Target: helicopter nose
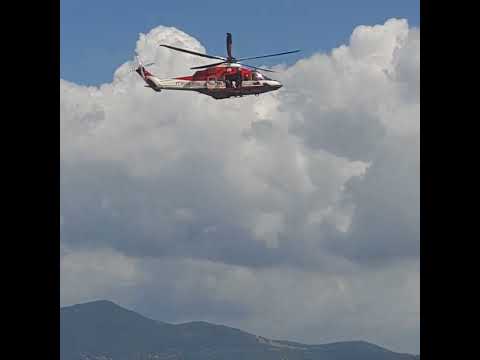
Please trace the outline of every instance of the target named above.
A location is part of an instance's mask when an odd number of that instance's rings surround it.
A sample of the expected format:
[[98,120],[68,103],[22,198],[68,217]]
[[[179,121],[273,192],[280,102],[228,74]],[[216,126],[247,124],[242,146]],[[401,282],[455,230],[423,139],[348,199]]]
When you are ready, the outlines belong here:
[[272,84],[275,89],[280,89],[283,85],[278,81],[274,81],[274,84]]
[[274,80],[267,80],[269,81],[264,81],[264,85],[270,87],[271,90],[276,90],[280,89],[283,85],[278,81]]

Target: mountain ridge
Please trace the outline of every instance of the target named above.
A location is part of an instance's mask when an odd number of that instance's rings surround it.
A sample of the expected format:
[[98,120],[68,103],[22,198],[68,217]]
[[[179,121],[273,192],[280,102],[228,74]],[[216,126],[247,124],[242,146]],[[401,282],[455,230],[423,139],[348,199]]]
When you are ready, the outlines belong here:
[[371,343],[361,340],[312,345],[285,340],[273,340],[220,324],[212,324],[205,321],[191,321],[177,324],[173,324],[151,319],[107,300],[97,300],[84,303],[60,307],[61,347],[61,360],[145,360],[149,359],[164,360],[207,360],[220,359],[243,360],[271,360],[275,359],[312,360],[419,360],[419,355],[397,353]]

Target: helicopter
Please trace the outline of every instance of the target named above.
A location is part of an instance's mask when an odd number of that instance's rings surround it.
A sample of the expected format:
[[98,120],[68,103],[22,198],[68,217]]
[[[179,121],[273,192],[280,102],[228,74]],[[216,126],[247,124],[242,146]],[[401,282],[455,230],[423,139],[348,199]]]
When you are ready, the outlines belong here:
[[196,71],[193,75],[166,79],[160,79],[145,68],[156,63],[143,64],[137,56],[137,61],[138,65],[133,69],[145,82],[147,87],[157,92],[164,90],[172,90],[193,91],[210,96],[215,99],[224,99],[232,97],[240,97],[248,95],[256,95],[280,89],[283,85],[278,81],[270,78],[260,72],[276,72],[272,70],[264,69],[239,62],[242,61],[284,55],[298,52],[301,50],[296,50],[266,55],[240,58],[236,58],[232,56],[232,37],[231,33],[227,33],[226,39],[227,57],[216,56],[197,52],[164,44],[158,45],[163,47],[197,56],[211,59],[220,60],[214,63],[200,66],[192,67],[189,69],[204,69]]

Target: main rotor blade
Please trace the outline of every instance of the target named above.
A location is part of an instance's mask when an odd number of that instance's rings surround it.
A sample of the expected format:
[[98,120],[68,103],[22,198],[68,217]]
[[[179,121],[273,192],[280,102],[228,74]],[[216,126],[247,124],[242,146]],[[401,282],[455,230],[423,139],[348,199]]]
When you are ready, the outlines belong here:
[[188,53],[190,54],[199,56],[212,59],[225,60],[227,60],[226,59],[222,57],[205,54],[199,53],[194,51],[183,49],[176,47],[162,44],[158,46],[160,46],[168,48],[182,52]]
[[295,53],[300,51],[302,50],[293,50],[295,51],[291,51],[279,53],[266,55],[253,57],[241,58],[237,59],[237,61],[249,60],[254,59],[270,57],[282,55],[293,53]]
[[249,65],[242,63],[240,63],[236,62],[239,64],[243,66],[244,66],[255,69],[264,71],[269,72],[275,73],[276,71],[271,70],[257,67]]
[[189,68],[191,69],[197,69],[208,68],[223,64],[227,62],[228,61],[224,61],[220,62],[206,65],[199,66]]
[[231,33],[227,33],[226,41],[227,53],[228,59],[232,59],[232,37]]

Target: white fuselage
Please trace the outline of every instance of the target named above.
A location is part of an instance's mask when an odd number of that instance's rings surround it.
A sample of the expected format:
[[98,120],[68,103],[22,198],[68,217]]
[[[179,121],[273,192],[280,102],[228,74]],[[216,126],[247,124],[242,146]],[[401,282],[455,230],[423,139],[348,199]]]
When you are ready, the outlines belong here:
[[277,90],[283,86],[280,82],[273,80],[246,80],[242,81],[241,86],[234,88],[227,88],[226,83],[220,80],[200,81],[177,79],[160,79],[152,75],[146,75],[144,79],[149,86],[156,91],[167,90],[178,90],[195,91],[200,92],[218,99],[236,96],[252,95]]

